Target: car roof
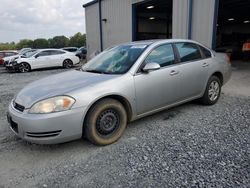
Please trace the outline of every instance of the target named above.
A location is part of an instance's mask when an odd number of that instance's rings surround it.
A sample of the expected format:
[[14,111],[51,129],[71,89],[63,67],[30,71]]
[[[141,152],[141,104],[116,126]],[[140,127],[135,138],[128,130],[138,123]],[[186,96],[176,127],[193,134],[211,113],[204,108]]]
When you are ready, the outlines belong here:
[[13,50],[2,50],[4,51],[0,51],[1,52],[7,53],[5,52],[9,53],[7,52],[19,53],[17,51]]
[[46,48],[48,49],[38,49],[39,52],[50,50],[55,51],[56,50],[68,52],[62,49],[50,48]]
[[189,42],[199,44],[201,44],[197,42],[192,40],[186,39],[152,39],[154,40],[149,40],[135,41],[127,43],[124,44],[130,45],[128,44],[135,45],[149,45],[153,44],[166,42],[167,43],[185,42]]
[[70,48],[79,49],[77,47],[65,47],[61,49],[72,49]]

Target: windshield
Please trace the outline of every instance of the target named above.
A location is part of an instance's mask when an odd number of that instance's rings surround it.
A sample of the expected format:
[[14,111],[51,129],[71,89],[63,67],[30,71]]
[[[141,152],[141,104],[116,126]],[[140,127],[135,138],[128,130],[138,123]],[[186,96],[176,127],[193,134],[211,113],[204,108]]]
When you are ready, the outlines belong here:
[[33,55],[37,53],[37,50],[33,51],[26,52],[24,55],[23,53],[23,55],[28,58],[33,56]]
[[106,50],[95,57],[82,67],[83,71],[99,73],[110,74],[122,74],[127,72],[147,47],[147,45],[143,44],[131,45],[133,44],[130,45],[122,45],[111,48]]

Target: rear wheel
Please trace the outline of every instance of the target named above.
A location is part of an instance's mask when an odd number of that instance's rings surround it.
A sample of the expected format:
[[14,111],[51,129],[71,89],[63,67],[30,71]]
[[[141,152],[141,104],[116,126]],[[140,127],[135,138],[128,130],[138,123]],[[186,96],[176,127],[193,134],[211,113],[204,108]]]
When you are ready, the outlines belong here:
[[21,62],[18,68],[21,73],[30,72],[31,68],[29,64],[24,62],[22,64]]
[[63,67],[67,69],[74,67],[73,66],[73,62],[69,59],[67,59],[63,61]]
[[206,105],[211,105],[215,104],[218,100],[220,96],[221,90],[221,83],[219,78],[215,76],[211,76],[209,80],[208,81],[207,85],[206,90],[203,96],[200,100],[200,102]]
[[126,128],[127,122],[127,114],[122,104],[116,100],[112,99],[104,99],[97,103],[92,107],[88,113],[84,127],[85,138],[86,137],[87,137],[89,141],[97,145],[106,145],[111,144],[117,141],[122,135]]

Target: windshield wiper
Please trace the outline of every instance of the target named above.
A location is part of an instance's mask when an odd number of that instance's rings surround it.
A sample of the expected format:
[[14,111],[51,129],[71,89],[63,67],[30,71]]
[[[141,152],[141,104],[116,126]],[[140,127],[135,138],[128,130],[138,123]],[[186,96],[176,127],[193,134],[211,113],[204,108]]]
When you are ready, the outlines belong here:
[[94,70],[82,70],[82,71],[94,73],[103,74],[111,74],[109,73],[104,71]]

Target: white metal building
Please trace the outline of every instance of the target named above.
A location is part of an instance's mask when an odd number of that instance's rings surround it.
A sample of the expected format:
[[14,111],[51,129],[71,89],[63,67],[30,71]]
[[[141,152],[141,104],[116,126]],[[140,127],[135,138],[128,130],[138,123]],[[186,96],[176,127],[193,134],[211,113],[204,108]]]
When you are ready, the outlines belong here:
[[[85,8],[86,20],[87,48],[89,55],[97,50],[100,51],[112,45],[130,41],[163,38],[186,38],[198,41],[209,47],[214,48],[234,45],[235,37],[239,40],[239,44],[235,45],[239,50],[246,39],[250,39],[250,26],[249,22],[250,18],[250,0],[94,0],[82,6]],[[229,35],[234,36],[232,39]]]

